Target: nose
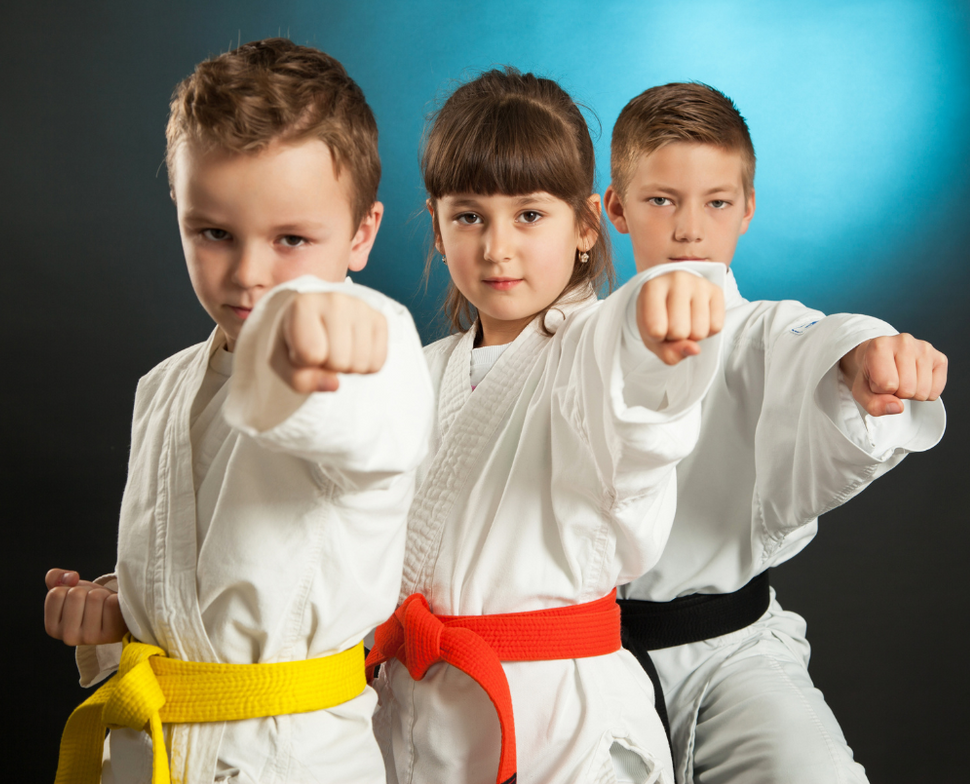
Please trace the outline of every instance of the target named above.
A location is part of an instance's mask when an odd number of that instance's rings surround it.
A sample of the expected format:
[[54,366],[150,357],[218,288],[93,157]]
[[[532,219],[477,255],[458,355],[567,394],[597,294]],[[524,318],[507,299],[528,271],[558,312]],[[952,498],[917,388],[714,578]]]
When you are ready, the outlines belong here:
[[253,243],[241,243],[236,258],[231,270],[231,279],[234,284],[245,289],[250,289],[267,285],[266,275],[268,267],[268,263],[259,250]]
[[688,203],[683,205],[677,210],[674,231],[674,239],[681,242],[695,242],[702,239],[702,221],[701,208]]
[[500,263],[508,261],[512,258],[514,249],[514,229],[500,221],[494,221],[489,225],[484,233],[484,255],[486,260],[495,263]]

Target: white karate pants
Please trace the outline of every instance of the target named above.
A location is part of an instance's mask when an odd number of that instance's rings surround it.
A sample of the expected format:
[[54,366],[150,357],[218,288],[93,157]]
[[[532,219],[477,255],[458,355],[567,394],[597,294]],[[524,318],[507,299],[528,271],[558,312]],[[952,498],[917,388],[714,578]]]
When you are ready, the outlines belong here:
[[782,610],[773,594],[767,614],[745,629],[711,640],[650,653],[663,682],[671,728],[677,784],[869,784],[862,766],[855,762],[837,720],[808,674],[809,645],[805,637],[805,622],[799,615]]

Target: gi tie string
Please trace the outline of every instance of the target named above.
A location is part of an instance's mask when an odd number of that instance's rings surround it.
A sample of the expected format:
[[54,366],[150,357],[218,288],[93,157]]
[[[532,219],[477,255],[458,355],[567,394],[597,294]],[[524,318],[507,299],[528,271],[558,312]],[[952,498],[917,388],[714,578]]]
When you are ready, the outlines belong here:
[[359,695],[366,686],[363,663],[363,643],[331,656],[298,661],[244,665],[188,662],[171,659],[161,648],[135,641],[127,635],[118,672],[72,713],[62,736],[56,784],[96,784],[100,782],[105,729],[127,727],[150,734],[153,747],[153,784],[170,784],[169,763],[163,735],[163,723],[230,721],[320,710],[338,705]]
[[474,679],[487,694],[497,713],[501,730],[501,748],[496,782],[500,784],[515,784],[517,772],[514,720],[510,690],[500,661],[527,661],[582,658],[610,654],[620,649],[620,614],[615,589],[608,595],[590,603],[528,612],[472,616],[441,616],[433,614],[426,599],[419,594],[410,595],[388,620],[375,630],[375,644],[366,661],[368,679],[372,679],[376,666],[392,659],[400,660],[414,680],[421,680],[433,663],[444,662],[456,667]]

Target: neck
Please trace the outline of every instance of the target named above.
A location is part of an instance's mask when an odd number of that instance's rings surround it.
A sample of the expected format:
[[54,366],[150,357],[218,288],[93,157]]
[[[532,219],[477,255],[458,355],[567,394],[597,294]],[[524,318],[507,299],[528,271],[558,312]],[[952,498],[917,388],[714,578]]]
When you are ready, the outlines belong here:
[[521,333],[535,318],[535,314],[529,316],[522,319],[511,321],[498,321],[479,315],[479,334],[476,339],[476,347],[502,345],[513,342]]

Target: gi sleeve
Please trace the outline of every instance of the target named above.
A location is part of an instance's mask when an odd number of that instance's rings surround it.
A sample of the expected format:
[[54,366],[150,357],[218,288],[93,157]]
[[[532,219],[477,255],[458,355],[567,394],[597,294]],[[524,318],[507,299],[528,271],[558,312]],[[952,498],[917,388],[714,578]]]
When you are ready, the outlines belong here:
[[756,525],[768,539],[777,541],[852,498],[868,484],[898,464],[908,452],[928,450],[938,442],[945,430],[945,412],[942,401],[905,401],[902,414],[873,418],[857,406],[838,365],[843,355],[861,343],[877,336],[898,334],[891,326],[875,318],[848,314],[823,315],[794,302],[779,302],[766,314],[760,339],[764,342],[764,397],[755,435],[756,486],[752,512]]
[[[404,307],[371,289],[346,281],[335,285],[306,275],[282,285],[266,295],[252,312],[237,343],[226,415],[228,422],[269,449],[297,456],[319,464],[324,473],[339,485],[351,489],[384,487],[395,477],[416,468],[426,452],[432,413],[432,391],[426,363],[411,316]],[[271,369],[270,360],[285,309],[299,292],[339,292],[359,298],[386,317],[388,325],[388,352],[384,366],[373,375],[340,374],[338,391],[301,394],[294,391]]]

